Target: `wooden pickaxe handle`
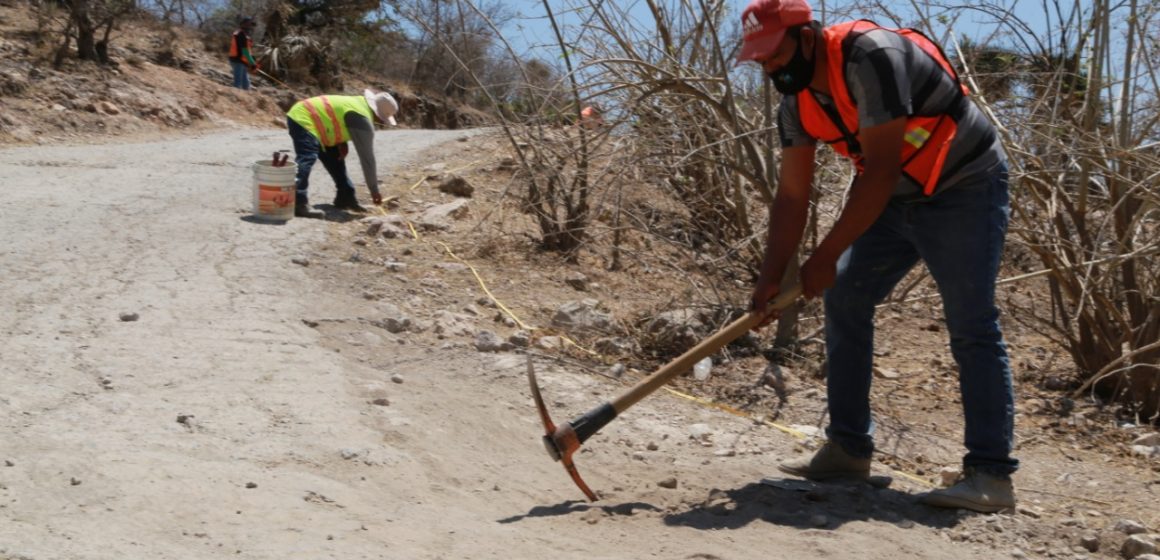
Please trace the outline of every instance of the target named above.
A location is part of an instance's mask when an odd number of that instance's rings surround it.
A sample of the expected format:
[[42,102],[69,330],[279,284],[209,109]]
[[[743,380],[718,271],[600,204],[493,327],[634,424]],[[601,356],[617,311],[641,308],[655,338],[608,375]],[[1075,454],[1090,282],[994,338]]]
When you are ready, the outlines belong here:
[[767,311],[763,313],[748,312],[673,360],[646,378],[640,381],[626,392],[614,399],[609,403],[618,415],[664,385],[674,377],[692,369],[696,363],[713,354],[755,327],[769,312],[782,310],[790,305],[801,293],[800,286],[796,285],[789,290],[780,294],[771,302]]
[[591,501],[596,501],[596,496],[581,478],[572,460],[572,456],[579,448],[581,444],[630,407],[661,387],[674,377],[689,370],[699,361],[712,354],[758,325],[771,312],[786,309],[801,293],[800,286],[795,286],[774,298],[764,313],[748,312],[673,360],[613,400],[600,405],[568,423],[558,426],[553,423],[541,396],[530,359],[528,363],[528,377],[534,399],[547,433],[542,439],[552,459],[562,462],[572,479]]

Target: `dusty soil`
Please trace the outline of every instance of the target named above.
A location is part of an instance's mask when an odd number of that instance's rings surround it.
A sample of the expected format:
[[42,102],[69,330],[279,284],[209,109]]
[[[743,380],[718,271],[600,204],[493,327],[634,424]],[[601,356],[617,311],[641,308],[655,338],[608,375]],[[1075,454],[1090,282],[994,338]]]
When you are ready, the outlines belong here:
[[[1019,512],[987,516],[929,509],[912,502],[939,468],[957,462],[957,405],[940,334],[922,329],[937,320],[925,304],[885,315],[881,364],[899,375],[878,380],[876,400],[884,452],[876,474],[893,479],[887,488],[858,484],[815,485],[780,477],[774,464],[815,445],[798,437],[822,421],[824,393],[808,369],[788,369],[789,402],[753,398],[734,414],[662,391],[641,402],[586,443],[576,462],[601,499],[590,505],[540,447],[541,430],[524,377],[525,353],[475,351],[474,332],[485,328],[505,337],[518,329],[495,321],[497,301],[528,327],[547,326],[560,303],[592,296],[622,318],[651,297],[639,274],[584,271],[594,280],[582,294],[562,281],[571,270],[549,255],[513,250],[527,241],[496,236],[489,223],[510,223],[514,202],[503,195],[508,178],[494,167],[503,152],[488,133],[385,131],[376,139],[398,214],[412,221],[432,203],[453,199],[419,180],[441,167],[460,172],[477,186],[468,214],[448,230],[392,239],[366,235],[366,220],[258,222],[250,216],[250,161],[287,143],[282,131],[237,129],[149,143],[17,148],[0,151],[3,174],[3,291],[5,351],[0,480],[0,553],[10,558],[374,557],[383,558],[598,557],[727,558],[796,557],[936,558],[1116,556],[1125,536],[1112,527],[1125,518],[1156,528],[1156,465],[1128,455],[1120,442],[1136,432],[1088,416],[1031,409],[1039,390],[1021,383]],[[604,375],[601,361],[539,347],[531,353],[553,413],[563,422],[614,396],[643,373],[634,367],[619,381]],[[675,388],[703,397],[756,385],[763,359],[747,358],[716,366],[706,384],[682,377]],[[383,327],[388,305],[400,308],[416,325],[396,334]],[[461,335],[438,326],[444,311],[469,326]],[[1034,358],[1015,327],[1011,337],[1020,361]],[[1101,539],[1098,553],[1077,548],[1084,535]],[[320,176],[315,200],[327,200],[334,188]]]
[[[1160,462],[1131,454],[1129,442],[1148,431],[1058,391],[1072,376],[1066,355],[1006,316],[1017,385],[1018,511],[990,516],[929,509],[913,501],[959,461],[961,429],[956,380],[936,299],[920,299],[882,309],[874,400],[878,424],[877,484],[813,484],[781,477],[775,464],[815,448],[825,408],[816,334],[781,369],[787,385],[784,395],[763,382],[766,359],[738,347],[717,356],[708,381],[683,376],[632,408],[586,443],[575,460],[600,499],[589,504],[539,443],[542,432],[524,376],[530,355],[556,421],[566,421],[619,394],[665,361],[646,352],[594,352],[601,335],[552,326],[552,317],[563,303],[592,298],[615,319],[612,335],[639,337],[642,320],[683,305],[711,285],[743,302],[747,285],[716,280],[687,252],[642,236],[625,239],[625,269],[608,272],[608,246],[594,242],[573,265],[536,248],[534,223],[520,210],[519,179],[499,164],[511,153],[492,131],[389,130],[376,135],[380,171],[393,204],[364,217],[330,211],[329,221],[295,219],[280,225],[253,219],[251,197],[251,162],[288,145],[273,89],[243,95],[222,84],[141,59],[112,73],[74,75],[23,62],[8,34],[2,68],[20,91],[1,98],[5,118],[0,153],[0,271],[0,328],[5,340],[0,373],[0,559],[189,558],[769,558],[1119,558],[1133,520],[1154,543],[1159,529]],[[434,188],[450,172],[476,187],[464,214],[443,230],[423,230],[423,212],[459,198]],[[523,330],[531,348],[482,353],[475,342],[481,330],[505,339]],[[401,219],[403,236],[368,235],[373,219]],[[312,200],[322,204],[334,194],[328,178],[316,172]],[[1037,285],[1004,286],[1002,299],[1036,297]],[[804,335],[817,330],[816,307],[805,308]],[[112,97],[126,87],[135,87],[133,100]],[[106,100],[120,111],[89,110]],[[0,24],[21,18],[3,9]],[[548,343],[562,335],[578,345]],[[195,107],[170,100],[201,98]]]

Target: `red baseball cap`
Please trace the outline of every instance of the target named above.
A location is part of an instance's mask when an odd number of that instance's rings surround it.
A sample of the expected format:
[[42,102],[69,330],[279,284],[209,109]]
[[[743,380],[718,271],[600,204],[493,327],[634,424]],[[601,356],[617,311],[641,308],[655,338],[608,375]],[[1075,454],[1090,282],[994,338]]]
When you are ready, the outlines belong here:
[[738,63],[747,61],[764,59],[778,47],[783,39],[787,28],[808,23],[813,19],[811,9],[805,0],[752,0],[742,13],[743,41],[741,51],[737,58]]

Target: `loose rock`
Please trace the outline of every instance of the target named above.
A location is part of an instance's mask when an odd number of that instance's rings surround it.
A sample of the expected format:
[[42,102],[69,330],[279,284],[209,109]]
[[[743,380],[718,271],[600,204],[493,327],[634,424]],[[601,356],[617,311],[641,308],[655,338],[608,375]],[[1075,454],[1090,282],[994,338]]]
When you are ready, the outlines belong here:
[[472,197],[474,190],[474,186],[469,183],[466,179],[457,175],[450,175],[443,183],[438,186],[439,190],[445,193],[468,198]]
[[475,343],[475,348],[481,352],[498,352],[511,350],[514,346],[509,342],[502,340],[496,333],[486,330],[481,330],[476,334]]
[[510,343],[515,347],[524,348],[528,347],[531,341],[530,333],[526,331],[520,330],[509,336],[508,341]]
[[582,273],[578,272],[572,272],[564,280],[567,285],[578,291],[587,291],[588,287],[588,277]]
[[1140,535],[1133,535],[1126,540],[1121,547],[1121,556],[1126,559],[1136,559],[1142,555],[1151,554],[1155,553],[1157,549],[1156,545]]
[[621,378],[627,369],[623,363],[617,363],[609,368],[608,372],[608,376],[617,379]]
[[1114,529],[1119,532],[1129,535],[1134,535],[1147,532],[1146,526],[1137,521],[1129,519],[1122,519],[1115,524]]

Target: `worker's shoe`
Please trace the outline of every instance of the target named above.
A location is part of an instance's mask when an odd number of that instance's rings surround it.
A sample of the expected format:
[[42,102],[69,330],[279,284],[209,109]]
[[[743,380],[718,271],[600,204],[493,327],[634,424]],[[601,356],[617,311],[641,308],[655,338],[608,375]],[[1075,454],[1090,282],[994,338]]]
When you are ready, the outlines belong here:
[[339,209],[362,213],[368,212],[365,208],[358,203],[357,199],[353,196],[344,196],[340,195],[335,198],[333,205],[334,207]]
[[296,205],[294,213],[295,217],[304,218],[321,219],[325,219],[325,214],[320,211],[312,209],[307,205]]
[[957,483],[948,488],[935,490],[920,496],[919,502],[931,506],[949,508],[961,508],[983,513],[993,513],[1015,508],[1015,496],[1012,482],[1009,477],[995,475],[975,469],[968,468]]
[[778,466],[780,471],[793,475],[816,481],[820,481],[844,478],[849,479],[868,479],[870,472],[871,459],[853,456],[849,454],[836,443],[827,441],[813,456],[783,463]]

